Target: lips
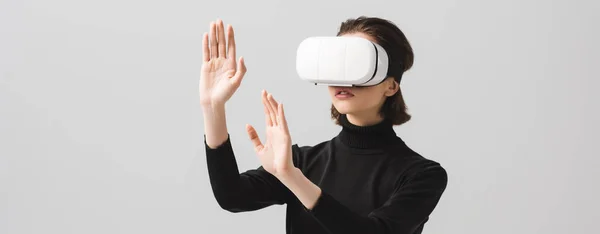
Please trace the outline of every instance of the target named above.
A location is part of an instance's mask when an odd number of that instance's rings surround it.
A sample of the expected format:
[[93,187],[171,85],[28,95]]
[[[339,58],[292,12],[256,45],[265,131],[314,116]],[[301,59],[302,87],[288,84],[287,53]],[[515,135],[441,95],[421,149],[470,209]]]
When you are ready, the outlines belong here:
[[345,88],[336,88],[335,91],[335,96],[339,98],[347,98],[352,97],[355,95],[349,90],[351,89]]

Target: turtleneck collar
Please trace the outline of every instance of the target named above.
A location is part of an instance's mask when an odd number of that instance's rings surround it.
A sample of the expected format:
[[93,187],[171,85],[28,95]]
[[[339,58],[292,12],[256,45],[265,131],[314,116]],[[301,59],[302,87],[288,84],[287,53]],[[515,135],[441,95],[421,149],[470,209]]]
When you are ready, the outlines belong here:
[[342,143],[351,148],[366,149],[374,148],[375,149],[404,143],[396,134],[393,128],[393,124],[388,118],[376,124],[367,126],[359,126],[349,122],[346,115],[344,114],[339,117],[339,122],[342,127],[342,129],[337,136]]

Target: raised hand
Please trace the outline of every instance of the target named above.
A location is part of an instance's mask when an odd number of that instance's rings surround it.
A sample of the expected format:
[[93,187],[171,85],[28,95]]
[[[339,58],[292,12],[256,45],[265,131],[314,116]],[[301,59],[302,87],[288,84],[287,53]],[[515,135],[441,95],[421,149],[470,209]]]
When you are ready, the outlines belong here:
[[200,88],[200,101],[203,106],[223,105],[228,101],[239,86],[247,70],[242,56],[236,63],[236,47],[233,27],[227,24],[227,41],[225,37],[225,28],[222,20],[219,19],[215,22],[211,22],[209,33],[204,33],[203,38],[203,62],[201,70]]
[[283,104],[277,102],[272,95],[263,90],[262,93],[262,99],[264,107],[266,126],[266,140],[264,144],[261,141],[255,129],[250,124],[246,125],[246,130],[264,169],[275,176],[278,177],[284,176],[295,168],[293,164],[292,156],[291,139],[283,108]]

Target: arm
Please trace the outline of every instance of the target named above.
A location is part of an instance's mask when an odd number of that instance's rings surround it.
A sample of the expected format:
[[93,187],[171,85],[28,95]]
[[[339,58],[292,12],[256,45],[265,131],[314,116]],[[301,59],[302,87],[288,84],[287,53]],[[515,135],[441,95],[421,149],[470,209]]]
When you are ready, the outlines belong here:
[[[421,166],[419,172],[413,172],[403,183],[398,184],[394,192],[383,206],[366,215],[357,214],[349,209],[309,180],[293,163],[293,154],[290,149],[291,142],[289,130],[282,104],[277,102],[272,95],[263,93],[263,100],[265,107],[265,115],[267,119],[268,133],[271,137],[270,143],[266,146],[273,148],[274,153],[261,158],[261,164],[271,166],[268,172],[272,174],[286,186],[304,206],[306,211],[310,213],[323,227],[333,234],[410,234],[415,232],[427,221],[429,216],[437,204],[447,184],[447,173],[439,164],[431,161]],[[258,147],[264,147],[257,139],[254,144]]]
[[279,177],[283,183],[287,187],[295,194],[305,207],[308,212],[333,234],[386,234],[390,233],[401,234],[407,234],[412,233],[420,227],[428,218],[437,204],[447,184],[447,172],[438,164],[432,164],[413,176],[403,185],[398,187],[394,193],[383,206],[373,211],[368,215],[358,215],[340,203],[327,193],[322,191],[298,170],[293,170],[288,175]]
[[210,184],[214,195],[218,203],[222,208],[231,212],[240,212],[256,210],[276,204],[284,204],[286,200],[286,196],[290,194],[286,187],[282,185],[280,181],[260,167],[256,169],[248,170],[242,173],[239,172],[229,136],[221,145],[214,148],[205,143],[206,155]]
[[221,207],[232,212],[237,212],[255,210],[274,204],[280,204],[284,202],[285,187],[271,175],[260,168],[239,173],[230,140],[226,123],[225,104],[239,87],[246,70],[245,63],[241,57],[236,64],[235,42],[233,28],[228,25],[227,30],[228,41],[225,41],[225,29],[222,20],[210,23],[210,33],[205,33],[203,37],[203,60],[199,91],[200,91],[200,101],[204,116],[204,139],[208,170],[214,196]]

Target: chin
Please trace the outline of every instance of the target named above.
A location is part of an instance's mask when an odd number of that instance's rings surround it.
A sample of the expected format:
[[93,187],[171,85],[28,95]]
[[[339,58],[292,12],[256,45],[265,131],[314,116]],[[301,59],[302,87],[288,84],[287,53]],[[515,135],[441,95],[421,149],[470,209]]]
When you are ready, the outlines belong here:
[[337,111],[341,114],[350,114],[356,111],[351,104],[352,103],[335,103],[333,104]]
[[360,112],[364,111],[366,104],[364,100],[357,99],[356,97],[346,98],[339,98],[335,96],[335,92],[334,90],[331,94],[331,100],[333,105],[340,114],[351,114]]

